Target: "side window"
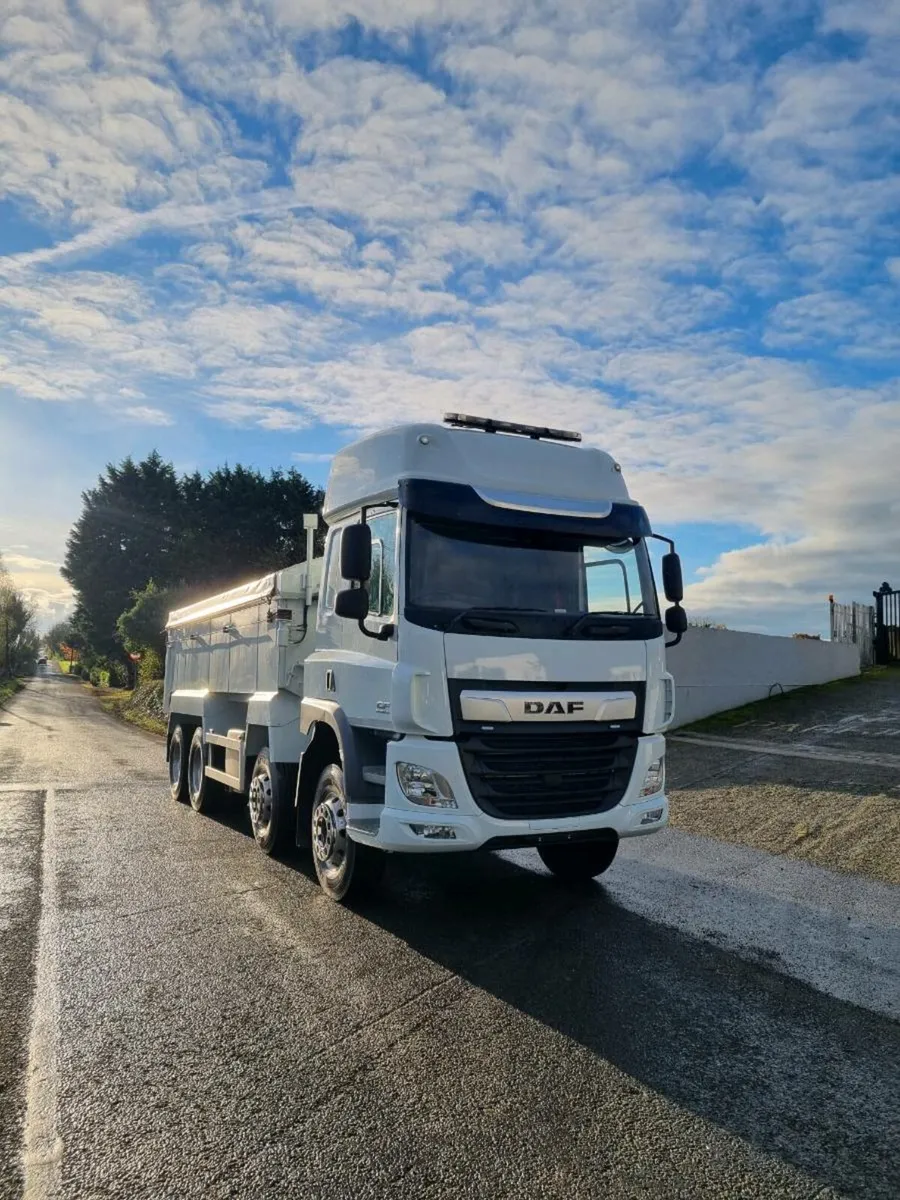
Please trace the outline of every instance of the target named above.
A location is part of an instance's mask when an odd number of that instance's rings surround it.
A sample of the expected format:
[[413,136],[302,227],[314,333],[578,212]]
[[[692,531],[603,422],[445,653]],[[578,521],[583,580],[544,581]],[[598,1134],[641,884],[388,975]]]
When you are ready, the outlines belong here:
[[325,572],[324,601],[319,607],[323,615],[333,612],[336,594],[341,588],[342,582],[340,574],[340,558],[341,528],[332,531],[328,546]]
[[369,520],[372,536],[372,571],[369,582],[370,614],[374,616],[389,617],[393,615],[395,605],[396,581],[397,513],[393,509],[373,517]]
[[635,614],[642,611],[643,599],[642,585],[637,556],[632,545],[620,546],[584,546],[584,552],[587,581],[587,611],[612,614]]

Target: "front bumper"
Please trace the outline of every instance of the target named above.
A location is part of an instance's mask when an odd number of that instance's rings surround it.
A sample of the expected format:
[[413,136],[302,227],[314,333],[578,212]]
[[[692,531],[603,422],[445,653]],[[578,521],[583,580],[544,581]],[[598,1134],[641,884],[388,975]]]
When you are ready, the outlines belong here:
[[[384,806],[374,820],[373,806],[350,804],[350,835],[354,840],[394,852],[419,853],[441,853],[476,850],[488,845],[537,845],[543,840],[584,840],[613,831],[619,838],[655,833],[668,823],[668,803],[664,790],[644,798],[639,794],[648,767],[665,752],[665,739],[658,734],[639,738],[632,777],[621,801],[608,811],[580,816],[535,820],[504,819],[489,816],[475,802],[468,787],[456,743],[411,736],[389,744],[387,752]],[[439,772],[451,784],[457,808],[434,808],[413,804],[403,795],[397,779],[396,762],[413,762]]]

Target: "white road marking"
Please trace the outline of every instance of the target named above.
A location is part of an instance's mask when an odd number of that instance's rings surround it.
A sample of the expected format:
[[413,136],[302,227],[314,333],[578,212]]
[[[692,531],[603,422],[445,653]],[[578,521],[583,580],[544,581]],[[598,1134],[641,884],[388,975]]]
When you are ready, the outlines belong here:
[[57,1129],[57,1082],[59,1035],[59,997],[58,984],[59,926],[55,824],[56,816],[56,793],[53,787],[46,789],[42,865],[41,915],[39,924],[36,975],[29,1046],[23,1161],[24,1173],[23,1200],[52,1200],[58,1189],[63,1148]]
[[892,767],[900,771],[900,755],[883,754],[838,750],[802,743],[787,743],[759,741],[750,739],[733,739],[697,734],[682,734],[675,733],[667,735],[671,741],[738,750],[747,753],[757,753],[785,757],[803,758],[828,762],[841,762],[865,766],[883,766]]

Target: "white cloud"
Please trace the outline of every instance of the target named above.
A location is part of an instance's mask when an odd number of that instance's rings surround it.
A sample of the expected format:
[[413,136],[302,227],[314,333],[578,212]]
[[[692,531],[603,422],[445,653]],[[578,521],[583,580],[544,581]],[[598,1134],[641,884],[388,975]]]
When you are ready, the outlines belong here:
[[[164,426],[191,404],[224,423],[286,433],[322,426],[345,433],[461,407],[576,427],[614,451],[658,521],[739,522],[757,531],[759,544],[720,557],[691,591],[694,604],[758,624],[761,615],[811,606],[821,590],[862,589],[864,572],[882,576],[895,553],[891,454],[898,390],[895,128],[897,5],[857,0],[824,3],[809,38],[797,37],[813,10],[802,3],[731,6],[463,0],[357,0],[352,13],[385,53],[354,58],[340,38],[348,10],[325,0],[234,3],[9,0],[1,35],[10,51],[0,64],[0,189],[46,236],[0,259],[0,387],[23,402],[95,403],[117,420]],[[851,34],[855,50],[841,56],[820,34]]]
[[119,415],[123,418],[136,423],[157,426],[169,426],[175,423],[172,415],[158,408],[140,405],[132,405],[119,409]]
[[3,563],[8,570],[17,572],[36,571],[48,568],[52,570],[58,569],[60,563],[44,559],[28,556],[13,552],[13,547],[1,549]]

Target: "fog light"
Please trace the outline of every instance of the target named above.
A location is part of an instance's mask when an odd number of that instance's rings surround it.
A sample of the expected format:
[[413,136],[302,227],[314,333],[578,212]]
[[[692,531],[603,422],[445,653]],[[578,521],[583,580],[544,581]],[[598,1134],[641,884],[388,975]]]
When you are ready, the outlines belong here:
[[646,772],[640,795],[644,797],[652,795],[662,790],[665,782],[665,756],[663,755],[649,766]]
[[457,804],[450,786],[446,779],[439,773],[423,766],[401,762],[397,764],[397,774],[400,787],[407,799],[418,805],[440,808],[456,808]]
[[453,826],[441,825],[410,824],[410,828],[414,834],[429,840],[456,840],[456,831]]
[[655,823],[661,819],[664,812],[664,808],[658,808],[651,810],[649,810],[643,814],[640,821],[640,825],[646,825]]

